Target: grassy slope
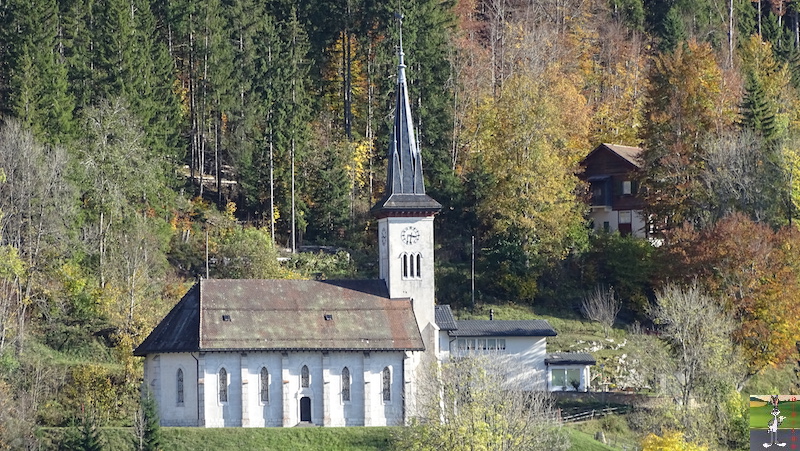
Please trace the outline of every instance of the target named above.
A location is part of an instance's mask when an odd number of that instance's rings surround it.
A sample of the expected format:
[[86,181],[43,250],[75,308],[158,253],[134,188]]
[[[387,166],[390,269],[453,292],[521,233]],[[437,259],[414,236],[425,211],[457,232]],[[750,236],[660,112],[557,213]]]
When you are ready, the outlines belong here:
[[[390,450],[392,446],[392,436],[398,428],[386,427],[369,427],[329,428],[309,427],[307,428],[230,428],[226,429],[184,428],[162,428],[163,438],[162,449],[166,451],[223,450],[235,450],[240,451],[257,450],[261,451],[282,450],[369,451]],[[103,428],[102,435],[106,449],[118,451],[134,450],[131,428]],[[590,435],[571,428],[565,428],[572,444],[570,451],[606,451],[616,449],[594,441]],[[65,430],[61,428],[42,428],[39,434],[44,449],[56,449],[61,436]]]
[[617,449],[601,443],[593,439],[589,434],[570,428],[565,428],[570,439],[571,443],[570,451],[604,451]]

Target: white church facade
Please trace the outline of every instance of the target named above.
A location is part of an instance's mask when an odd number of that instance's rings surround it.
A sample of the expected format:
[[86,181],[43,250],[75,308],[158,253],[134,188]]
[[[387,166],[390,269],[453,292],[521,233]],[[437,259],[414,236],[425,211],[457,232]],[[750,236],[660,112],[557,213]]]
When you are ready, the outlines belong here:
[[546,338],[557,334],[546,321],[456,321],[447,306],[435,306],[433,220],[442,206],[425,194],[420,153],[416,145],[401,50],[398,73],[395,121],[389,149],[386,194],[371,210],[378,220],[379,280],[316,281],[312,280],[199,280],[134,352],[144,358],[144,381],[157,402],[162,425],[209,427],[287,427],[303,423],[324,426],[380,426],[405,424],[413,414],[417,375],[424,363],[470,352],[501,352],[518,357],[518,367],[533,389],[547,389]]

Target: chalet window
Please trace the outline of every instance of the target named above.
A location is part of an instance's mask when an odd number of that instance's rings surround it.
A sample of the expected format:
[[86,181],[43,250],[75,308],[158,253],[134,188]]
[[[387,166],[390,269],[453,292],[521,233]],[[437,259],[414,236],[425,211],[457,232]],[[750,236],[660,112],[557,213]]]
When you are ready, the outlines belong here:
[[389,367],[384,367],[382,374],[382,386],[383,402],[391,402],[391,373]]
[[260,373],[260,401],[263,403],[269,403],[269,375],[268,371],[266,367],[262,367]]
[[304,365],[301,370],[301,387],[304,388],[308,388],[310,385],[310,376],[308,366]]
[[178,405],[183,405],[184,401],[184,375],[182,369],[178,369],[176,377],[176,387],[177,401]]
[[348,368],[344,367],[342,371],[342,401],[349,402],[351,397],[351,389],[350,391],[351,382],[350,373]]
[[218,392],[219,402],[224,403],[228,402],[228,374],[225,368],[221,368],[219,371],[219,385]]
[[611,206],[612,192],[612,182],[610,176],[601,176],[599,177],[593,177],[589,178],[591,189],[592,199],[591,204],[594,206]]

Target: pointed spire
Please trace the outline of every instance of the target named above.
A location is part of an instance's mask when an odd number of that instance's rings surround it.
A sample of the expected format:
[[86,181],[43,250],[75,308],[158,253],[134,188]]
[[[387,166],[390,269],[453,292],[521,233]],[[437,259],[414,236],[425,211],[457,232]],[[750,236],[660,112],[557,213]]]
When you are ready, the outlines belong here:
[[386,192],[384,197],[373,209],[376,214],[384,215],[391,211],[411,213],[416,212],[434,212],[439,211],[441,205],[426,195],[424,186],[421,155],[416,141],[407,85],[402,40],[402,15],[397,14],[400,30],[400,43],[398,49],[398,68],[395,115],[395,119],[387,157],[388,163]]

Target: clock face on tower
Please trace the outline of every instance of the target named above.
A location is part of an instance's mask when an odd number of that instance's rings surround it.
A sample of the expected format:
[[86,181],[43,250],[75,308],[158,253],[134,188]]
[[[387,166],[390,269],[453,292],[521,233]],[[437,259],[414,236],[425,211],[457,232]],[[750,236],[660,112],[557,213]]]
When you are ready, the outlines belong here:
[[403,244],[409,245],[414,244],[419,240],[420,234],[417,228],[413,227],[414,226],[409,226],[402,230],[400,237]]

